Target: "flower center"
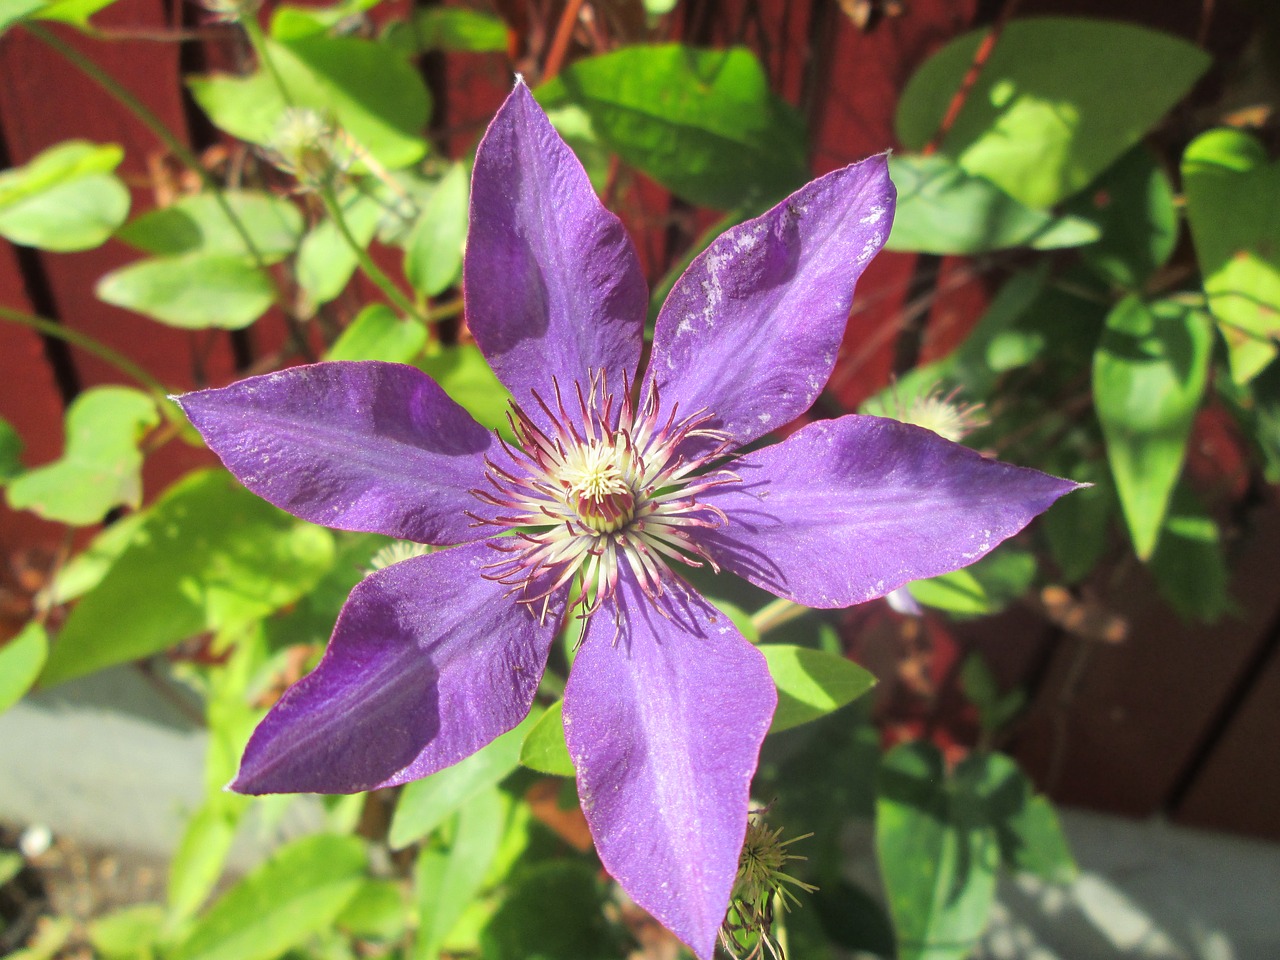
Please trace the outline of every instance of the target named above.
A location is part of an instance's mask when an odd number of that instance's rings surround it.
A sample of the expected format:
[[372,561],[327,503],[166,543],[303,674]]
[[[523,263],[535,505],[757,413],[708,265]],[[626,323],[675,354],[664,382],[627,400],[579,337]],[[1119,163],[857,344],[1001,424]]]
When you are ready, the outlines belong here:
[[633,519],[636,505],[636,494],[627,475],[635,472],[626,468],[631,464],[618,462],[617,451],[601,444],[596,444],[580,449],[582,464],[569,464],[562,472],[560,480],[567,485],[569,497],[582,523],[599,534],[608,534],[622,529]]
[[[619,569],[625,564],[651,599],[661,594],[671,559],[697,566],[714,563],[690,534],[700,527],[718,527],[727,520],[716,506],[697,500],[700,493],[739,478],[726,471],[706,471],[728,446],[727,436],[705,426],[713,418],[704,412],[678,420],[674,409],[663,419],[656,387],[648,393],[643,409],[636,410],[627,382],[615,397],[602,372],[586,385],[574,383],[571,405],[554,380],[554,405],[534,396],[544,416],[540,425],[517,405],[508,417],[517,443],[501,442],[509,461],[504,466],[487,460],[489,488],[471,491],[483,503],[499,509],[499,516],[472,516],[477,522],[502,527],[513,534],[489,542],[504,557],[488,567],[487,577],[511,585],[521,603],[543,602],[544,614],[552,592],[579,577],[580,586],[573,603],[582,603],[587,616],[616,592]],[[689,440],[711,440],[708,452],[688,454]]]

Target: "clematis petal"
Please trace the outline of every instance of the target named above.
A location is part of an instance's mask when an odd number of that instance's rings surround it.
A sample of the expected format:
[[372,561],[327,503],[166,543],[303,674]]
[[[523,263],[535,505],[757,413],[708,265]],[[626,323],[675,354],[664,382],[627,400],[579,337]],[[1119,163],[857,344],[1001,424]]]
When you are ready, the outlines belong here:
[[410,559],[367,576],[352,592],[339,617],[330,643],[317,669],[288,690],[253,733],[231,789],[248,794],[287,792],[348,793],[409,782],[459,761],[519,723],[529,711],[563,607],[564,590],[555,596],[545,619],[503,595],[508,588],[481,577],[482,567],[494,559],[487,543],[476,543]]
[[1034,470],[994,461],[924,429],[885,418],[855,415],[811,424],[780,443],[746,455],[732,465],[742,482],[713,488],[698,498],[724,511],[729,522],[721,528],[698,530],[699,543],[723,566],[778,595],[812,607],[837,608],[883,596],[904,583],[945,573],[976,561],[1078,485]]
[[776,692],[763,657],[736,630],[728,619],[673,579],[667,580],[660,613],[627,573],[622,574],[616,599],[592,616],[565,691],[564,725],[584,810],[602,863],[633,899],[689,945],[702,960],[711,958],[718,928],[725,917],[745,833],[751,777],[776,704]]
[[646,388],[657,384],[666,410],[675,402],[687,414],[704,409],[718,417],[718,426],[740,446],[788,422],[810,407],[830,377],[852,304],[855,282],[889,235],[896,194],[888,175],[887,158],[882,154],[815,180],[760,217],[727,231],[698,256],[677,282],[658,316]]
[[648,297],[635,249],[620,221],[599,202],[580,162],[553,128],[523,82],[518,82],[478,146],[472,181],[470,224],[464,264],[464,286],[468,327],[498,376],[529,415],[540,418],[531,390],[549,400],[553,376],[563,389],[603,368],[611,385],[635,376]]
[[340,529],[375,532],[424,543],[448,544],[472,541],[484,536],[463,512],[478,510],[481,504],[467,491],[484,486],[485,454],[497,442],[421,370],[400,364],[365,361],[315,364],[250,378],[226,387],[185,394],[176,399],[209,446],[236,477],[257,495],[305,520]]

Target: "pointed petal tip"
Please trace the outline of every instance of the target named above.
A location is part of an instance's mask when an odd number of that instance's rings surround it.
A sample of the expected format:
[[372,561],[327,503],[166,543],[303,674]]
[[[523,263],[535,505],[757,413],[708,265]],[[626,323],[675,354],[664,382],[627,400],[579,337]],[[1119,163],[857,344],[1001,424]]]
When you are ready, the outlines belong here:
[[[628,894],[704,960],[711,960],[730,897],[747,822],[750,783],[777,698],[763,655],[744,639],[726,618],[695,594],[666,595],[660,612],[628,578],[620,578],[622,620],[603,615],[590,623],[565,693],[566,736],[575,759],[580,796],[602,863]],[[614,642],[618,624],[628,642]]]

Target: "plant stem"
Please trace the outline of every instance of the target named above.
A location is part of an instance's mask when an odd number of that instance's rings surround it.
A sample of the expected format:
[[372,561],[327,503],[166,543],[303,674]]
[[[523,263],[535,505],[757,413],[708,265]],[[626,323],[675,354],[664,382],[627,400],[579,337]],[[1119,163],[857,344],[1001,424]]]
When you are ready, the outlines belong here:
[[809,611],[809,608],[784,598],[778,598],[768,604],[752,616],[751,621],[758,633],[762,635],[775,628],[800,617]]
[[227,199],[223,187],[185,143],[179,138],[144,104],[126,88],[89,58],[45,29],[27,21],[23,26],[33,35],[57,52],[97,84],[153,132],[184,165],[198,176],[240,238],[255,267],[270,279],[276,292],[275,300],[282,310],[291,335],[300,354],[308,360],[314,359],[297,316],[290,307],[276,277],[270,270],[247,228]]
[[332,185],[327,183],[319,189],[319,195],[331,220],[355,255],[360,269],[388,298],[398,308],[405,314],[427,323],[429,319],[396,285],[377,265],[364,247],[355,238],[348,227]]
[[204,186],[212,195],[244,243],[256,267],[265,271],[266,265],[250,234],[227,200],[221,186],[186,144],[181,141],[157,116],[126,88],[89,58],[45,29],[31,22],[25,22],[25,29],[44,43],[55,50],[108,93],[157,136],[182,163],[199,176]]
[[168,391],[162,383],[128,358],[94,338],[47,318],[0,306],[0,319],[31,328],[44,335],[59,338],[101,359],[143,386],[160,400],[167,400]]
[[249,15],[239,21],[249,39],[251,45],[259,60],[270,75],[283,100],[287,106],[293,106],[293,101],[274,62],[266,45],[266,38],[258,21],[253,15]]

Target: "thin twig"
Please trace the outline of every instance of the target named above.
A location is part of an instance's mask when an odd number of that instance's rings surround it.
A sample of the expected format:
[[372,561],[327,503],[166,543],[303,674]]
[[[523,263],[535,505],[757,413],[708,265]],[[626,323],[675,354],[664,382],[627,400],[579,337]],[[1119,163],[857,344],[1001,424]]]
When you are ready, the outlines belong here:
[[112,366],[144,387],[160,401],[167,401],[168,391],[161,382],[128,358],[94,338],[48,318],[0,306],[0,319],[31,328],[42,334],[63,340],[86,351]]
[[1015,12],[1022,0],[1007,0],[989,31],[980,43],[974,54],[973,60],[960,85],[949,104],[937,131],[922,151],[925,156],[935,153],[951,129],[974,87],[1000,38],[1006,25]]
[[399,309],[406,315],[417,318],[425,323],[430,322],[428,317],[412,302],[372,259],[367,250],[352,234],[346,222],[332,185],[326,183],[319,191],[319,195],[331,220],[356,257],[361,270],[388,298]]
[[562,67],[574,29],[577,23],[584,0],[569,0],[558,23],[551,47],[544,65],[543,81],[554,79]]

